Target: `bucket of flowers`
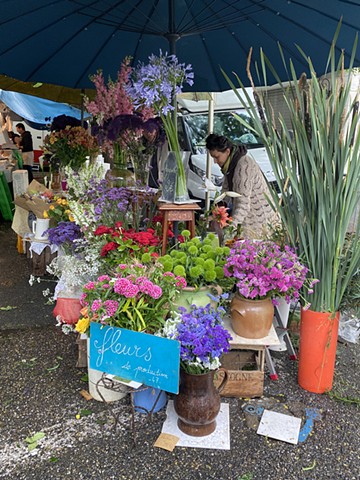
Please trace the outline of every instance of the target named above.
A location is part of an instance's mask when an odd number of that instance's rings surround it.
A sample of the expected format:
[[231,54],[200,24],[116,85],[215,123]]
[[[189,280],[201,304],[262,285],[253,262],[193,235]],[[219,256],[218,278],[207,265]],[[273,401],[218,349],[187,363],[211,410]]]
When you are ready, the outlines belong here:
[[[185,279],[163,271],[161,265],[156,264],[148,265],[135,263],[131,264],[120,264],[114,276],[104,275],[99,276],[95,281],[90,281],[84,286],[81,301],[84,306],[81,317],[77,323],[75,328],[78,333],[88,333],[90,328],[90,322],[96,322],[105,325],[151,334],[159,330],[164,325],[166,316],[170,309],[170,304],[178,293],[186,284]],[[88,364],[89,380],[89,389],[92,396],[99,401],[107,398],[106,388],[102,388],[102,395],[99,396],[98,389],[101,373],[90,367],[90,360]],[[158,392],[154,399],[160,394],[163,400],[166,395]],[[89,337],[88,340],[88,355],[91,355],[90,350]],[[158,408],[163,405],[162,401],[156,404]]]
[[304,285],[308,285],[308,293],[312,293],[312,287],[317,280],[308,280],[308,268],[302,264],[294,251],[288,246],[281,247],[272,241],[248,240],[236,241],[224,266],[225,276],[235,280],[237,290],[231,302],[231,316],[232,326],[236,334],[246,338],[262,338],[267,335],[271,327],[274,315],[274,305],[278,305],[278,298],[284,298],[287,303],[300,300],[300,292]]
[[107,275],[100,275],[97,280],[88,282],[84,287],[81,302],[84,307],[82,312],[83,316],[76,325],[76,330],[81,333],[87,332],[91,321],[103,324],[141,332],[153,333],[161,328],[165,322],[165,318],[170,309],[170,304],[186,284],[185,278],[164,271],[160,264],[152,264],[146,265],[138,263],[132,264],[120,264],[115,275],[111,277]]
[[[174,400],[175,411],[178,415],[178,426],[184,433],[194,436],[203,436],[208,435],[216,429],[216,418],[220,410],[220,392],[224,387],[228,378],[227,371],[220,366],[220,356],[231,348],[229,344],[231,336],[224,326],[223,317],[226,311],[222,306],[215,308],[208,304],[203,307],[192,305],[188,312],[183,307],[178,308],[180,313],[174,312],[167,321],[159,334],[167,338],[178,340],[180,344],[180,384],[179,393]],[[220,370],[224,371],[224,378],[217,390],[214,385],[214,374]]]

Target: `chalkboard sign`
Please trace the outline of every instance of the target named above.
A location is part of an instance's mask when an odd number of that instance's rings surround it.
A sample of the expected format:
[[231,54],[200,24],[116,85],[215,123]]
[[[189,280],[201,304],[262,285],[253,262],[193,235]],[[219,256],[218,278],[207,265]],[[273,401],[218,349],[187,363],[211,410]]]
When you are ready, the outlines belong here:
[[152,335],[115,327],[107,326],[92,322],[90,328],[90,368],[132,380],[173,393],[178,393],[179,381],[180,342],[163,338]]

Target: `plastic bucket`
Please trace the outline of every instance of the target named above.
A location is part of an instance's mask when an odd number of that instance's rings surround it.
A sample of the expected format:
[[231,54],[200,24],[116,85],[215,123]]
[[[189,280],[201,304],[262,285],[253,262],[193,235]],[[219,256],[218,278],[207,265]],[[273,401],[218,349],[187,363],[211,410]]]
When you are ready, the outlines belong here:
[[298,374],[298,382],[301,387],[306,390],[315,393],[322,393],[331,390],[333,382],[338,334],[339,320],[339,311],[335,314],[327,312],[317,312],[309,310],[305,311],[301,310],[300,333],[300,344]]
[[146,414],[152,412],[157,412],[165,406],[167,402],[167,395],[165,391],[155,388],[150,387],[146,388],[140,387],[140,390],[133,393],[133,399],[135,411]]

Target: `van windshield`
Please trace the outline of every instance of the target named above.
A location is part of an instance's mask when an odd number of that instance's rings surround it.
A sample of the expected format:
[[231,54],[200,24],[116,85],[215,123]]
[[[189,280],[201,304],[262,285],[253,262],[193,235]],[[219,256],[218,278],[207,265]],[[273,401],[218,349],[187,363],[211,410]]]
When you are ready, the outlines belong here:
[[[246,128],[233,116],[231,112],[215,112],[214,117],[214,133],[228,137],[232,141],[237,144],[243,144],[249,148],[257,148],[263,146],[258,139],[250,130]],[[208,132],[208,113],[202,114],[189,114],[183,116],[186,132],[192,146],[193,152],[197,154],[206,153],[205,142]],[[253,122],[250,116],[242,110],[240,111],[233,112],[246,120],[251,126]]]

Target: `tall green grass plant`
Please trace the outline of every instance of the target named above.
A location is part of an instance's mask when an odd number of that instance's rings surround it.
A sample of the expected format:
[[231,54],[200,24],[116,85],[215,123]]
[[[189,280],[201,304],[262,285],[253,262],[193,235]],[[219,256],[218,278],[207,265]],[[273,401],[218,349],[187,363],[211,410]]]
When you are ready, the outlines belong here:
[[[357,38],[354,44],[349,71],[343,69],[343,52],[337,60],[335,46],[338,30],[328,57],[326,82],[319,79],[310,59],[299,49],[308,64],[310,79],[303,73],[299,81],[291,60],[286,66],[291,81],[284,85],[266,55],[262,51],[260,74],[264,85],[270,71],[279,84],[287,115],[275,112],[266,94],[260,95],[254,90],[256,106],[252,102],[240,79],[235,75],[245,97],[240,95],[234,82],[223,72],[229,83],[253,120],[253,124],[247,123],[242,117],[237,117],[239,121],[260,137],[267,151],[280,191],[280,195],[271,190],[273,208],[278,210],[291,242],[302,260],[309,267],[311,276],[321,280],[314,288],[314,293],[309,296],[307,291],[302,291],[305,301],[311,302],[311,309],[320,312],[335,312],[339,310],[344,293],[353,276],[360,266],[359,220],[357,224],[357,230],[349,243],[348,226],[359,200],[360,182],[360,126],[359,101],[351,96],[351,70],[357,45]],[[286,125],[284,118],[290,118],[292,132]]]

